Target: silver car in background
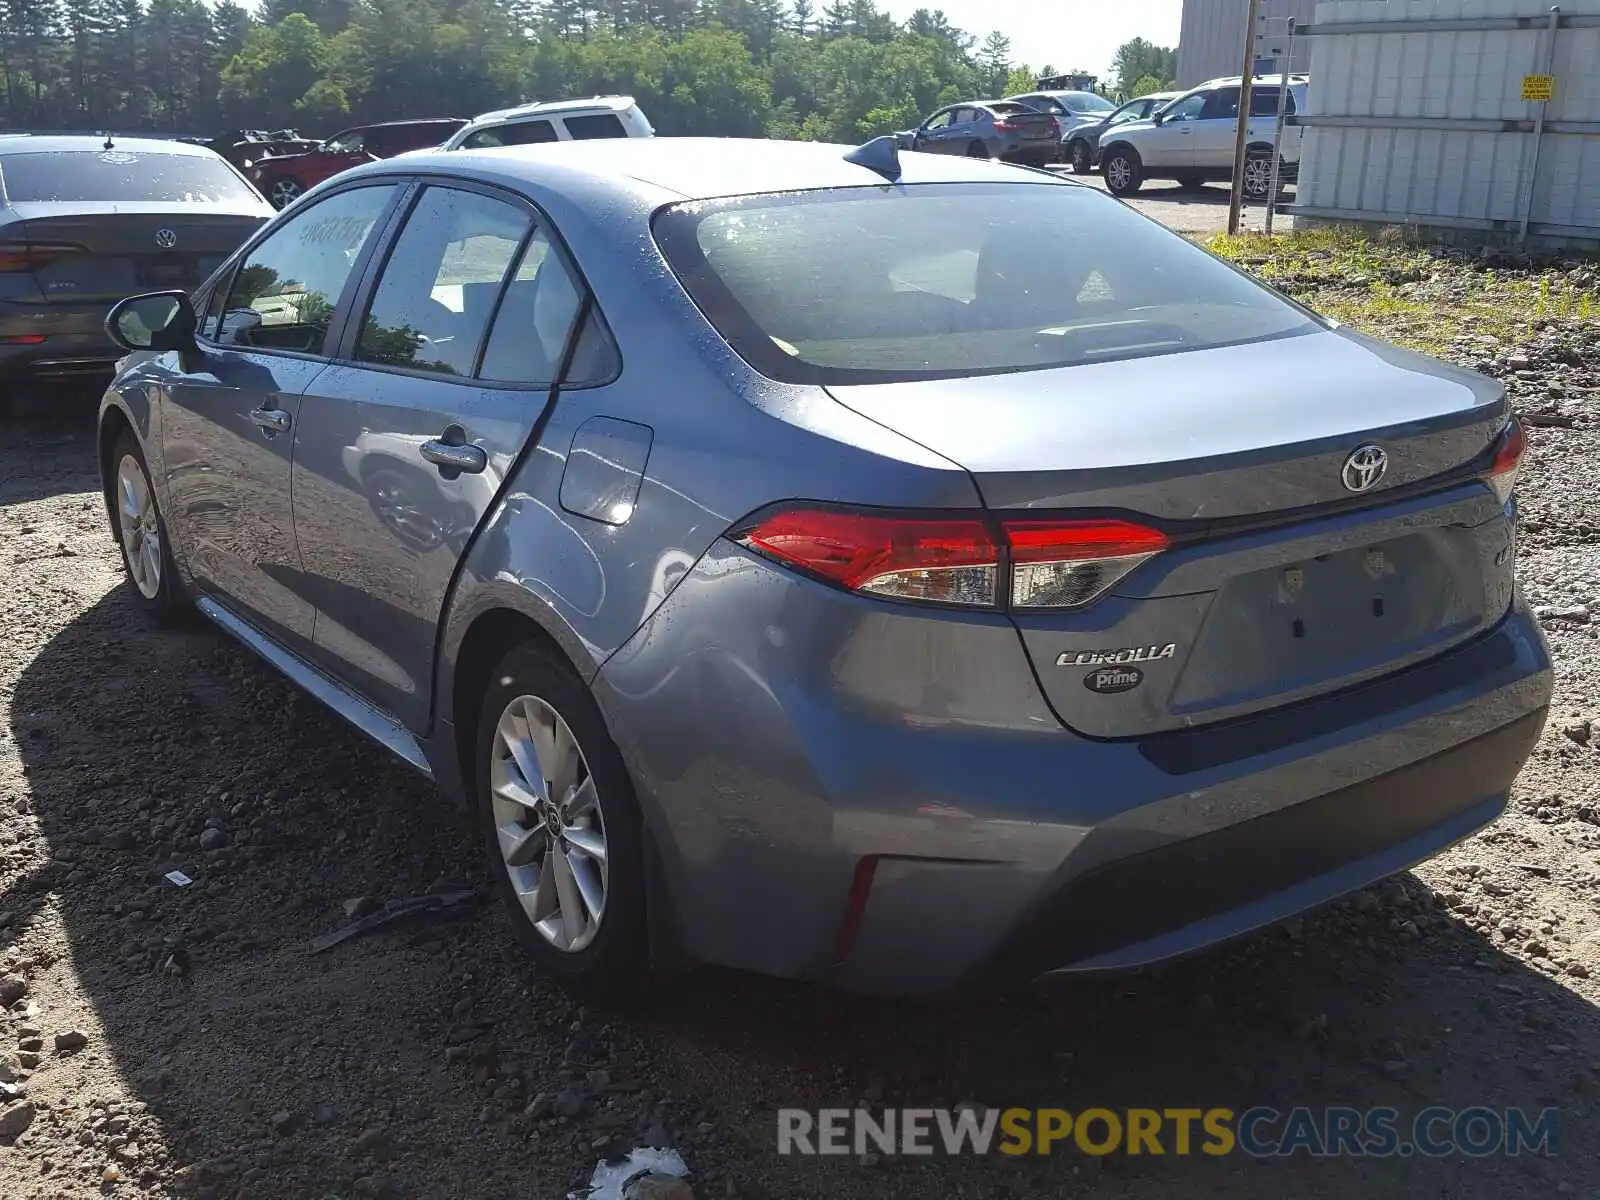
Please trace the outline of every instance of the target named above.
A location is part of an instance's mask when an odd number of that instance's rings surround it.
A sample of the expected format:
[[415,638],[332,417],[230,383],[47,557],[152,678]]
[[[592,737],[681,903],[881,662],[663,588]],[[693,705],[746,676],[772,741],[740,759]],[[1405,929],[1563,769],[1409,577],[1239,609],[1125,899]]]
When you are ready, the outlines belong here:
[[102,404],[98,436],[107,508],[137,603],[159,618],[191,606],[476,812],[493,885],[538,964],[577,993],[603,998],[642,987],[654,965],[689,959],[877,992],[916,993],[1041,974],[1129,969],[1231,938],[1402,870],[1493,821],[1544,723],[1553,676],[1542,634],[1513,581],[1515,482],[1524,443],[1500,382],[1334,327],[1086,184],[953,158],[772,140],[621,139],[413,156],[346,171],[282,213],[193,294],[155,293],[118,304],[108,324],[131,354]]
[[1089,174],[1098,164],[1102,139],[1106,132],[1126,123],[1148,120],[1169,102],[1183,93],[1176,92],[1158,92],[1130,100],[1103,115],[1081,118],[1074,123],[1064,126],[1062,138],[1067,158],[1076,174]]

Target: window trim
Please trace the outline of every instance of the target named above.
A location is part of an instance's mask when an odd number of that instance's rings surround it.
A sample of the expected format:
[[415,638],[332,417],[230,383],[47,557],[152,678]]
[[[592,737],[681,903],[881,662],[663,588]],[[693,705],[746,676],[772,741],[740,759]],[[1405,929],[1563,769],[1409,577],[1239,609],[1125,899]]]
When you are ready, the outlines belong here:
[[378,177],[388,181],[403,181],[411,187],[400,212],[392,215],[381,240],[381,256],[375,253],[366,259],[358,291],[353,295],[337,340],[332,342],[327,356],[338,365],[438,383],[501,391],[516,391],[548,395],[567,390],[587,390],[613,385],[626,368],[620,343],[610,332],[610,322],[606,322],[606,333],[615,352],[615,370],[605,379],[570,385],[565,381],[585,322],[576,319],[569,328],[555,379],[545,384],[480,379],[477,374],[510,279],[509,272],[496,298],[473,376],[453,376],[354,358],[361,322],[355,314],[365,315],[392,250],[419,197],[428,186],[475,192],[528,210],[534,219],[524,243],[543,225],[553,251],[557,252],[578,288],[580,314],[592,311],[604,317],[593,289],[557,225],[537,202],[514,190],[450,174],[419,173]]
[[[397,208],[406,198],[411,182],[389,177],[355,181],[329,190],[309,207],[294,214],[294,220],[334,197],[358,189],[379,186],[389,187],[393,194],[375,221],[365,246],[350,270],[335,306],[320,351],[299,351],[280,348],[231,345],[203,338],[204,322],[197,322],[196,343],[210,351],[259,354],[304,361],[332,361],[332,348],[339,346],[347,320],[354,289],[364,277],[375,249],[386,241]],[[230,290],[238,271],[259,246],[287,225],[288,221],[271,220],[267,222],[241,246],[194,295],[204,294],[207,308],[217,286],[225,286]]]

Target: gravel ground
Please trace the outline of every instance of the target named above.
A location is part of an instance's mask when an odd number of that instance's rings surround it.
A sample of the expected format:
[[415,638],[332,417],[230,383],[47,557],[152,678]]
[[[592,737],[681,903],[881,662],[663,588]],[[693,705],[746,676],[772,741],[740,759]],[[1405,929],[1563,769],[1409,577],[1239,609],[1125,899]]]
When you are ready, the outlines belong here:
[[[10,586],[0,619],[0,1171],[0,1196],[555,1198],[586,1179],[600,1153],[664,1141],[683,1153],[698,1197],[1218,1197],[1600,1195],[1593,1117],[1600,1080],[1600,768],[1600,623],[1600,506],[1591,483],[1600,476],[1600,352],[1592,323],[1551,321],[1510,341],[1477,332],[1452,335],[1455,356],[1507,377],[1536,425],[1524,478],[1523,578],[1543,610],[1558,664],[1557,709],[1500,823],[1420,870],[1222,952],[1131,979],[1029,988],[1004,998],[917,1005],[875,1002],[709,970],[663,984],[648,1009],[622,1016],[581,1011],[526,967],[496,906],[418,919],[312,954],[309,943],[367,905],[440,888],[480,886],[477,843],[463,815],[228,640],[205,629],[155,631],[130,605],[94,486],[90,398],[55,397],[52,414],[10,422],[0,452],[0,558]],[[902,1160],[780,1158],[775,1152],[775,1109],[854,1106],[1227,1106],[1559,1107],[1562,1134],[1557,1158],[1113,1158]],[[1477,264],[1446,261],[1423,283],[1445,307],[1487,286]],[[179,888],[162,877],[176,868],[195,881]],[[1337,279],[1300,288],[1314,302]]]

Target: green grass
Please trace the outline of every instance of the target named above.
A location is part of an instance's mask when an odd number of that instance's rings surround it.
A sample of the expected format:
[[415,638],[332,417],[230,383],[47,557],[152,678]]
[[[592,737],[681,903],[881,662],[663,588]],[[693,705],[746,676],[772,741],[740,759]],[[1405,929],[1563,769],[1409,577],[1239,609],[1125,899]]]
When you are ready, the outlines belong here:
[[1539,321],[1551,319],[1594,321],[1600,317],[1600,292],[1592,285],[1580,287],[1555,268],[1490,269],[1433,257],[1426,247],[1404,238],[1376,238],[1341,229],[1318,229],[1270,237],[1259,234],[1217,235],[1200,241],[1205,248],[1246,269],[1328,317],[1352,327],[1425,352],[1443,355],[1464,338],[1479,337],[1510,345],[1528,339]]

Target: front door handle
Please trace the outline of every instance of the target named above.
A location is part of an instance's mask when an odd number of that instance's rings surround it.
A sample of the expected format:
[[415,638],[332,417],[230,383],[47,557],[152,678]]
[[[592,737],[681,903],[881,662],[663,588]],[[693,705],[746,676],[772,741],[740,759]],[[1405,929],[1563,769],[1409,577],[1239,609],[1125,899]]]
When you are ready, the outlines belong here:
[[285,432],[291,427],[291,417],[289,413],[280,409],[258,408],[251,411],[249,415],[253,423],[261,429],[270,433]]
[[444,470],[474,474],[483,472],[488,464],[487,454],[481,446],[467,444],[455,444],[435,439],[422,443],[419,454],[427,461]]

